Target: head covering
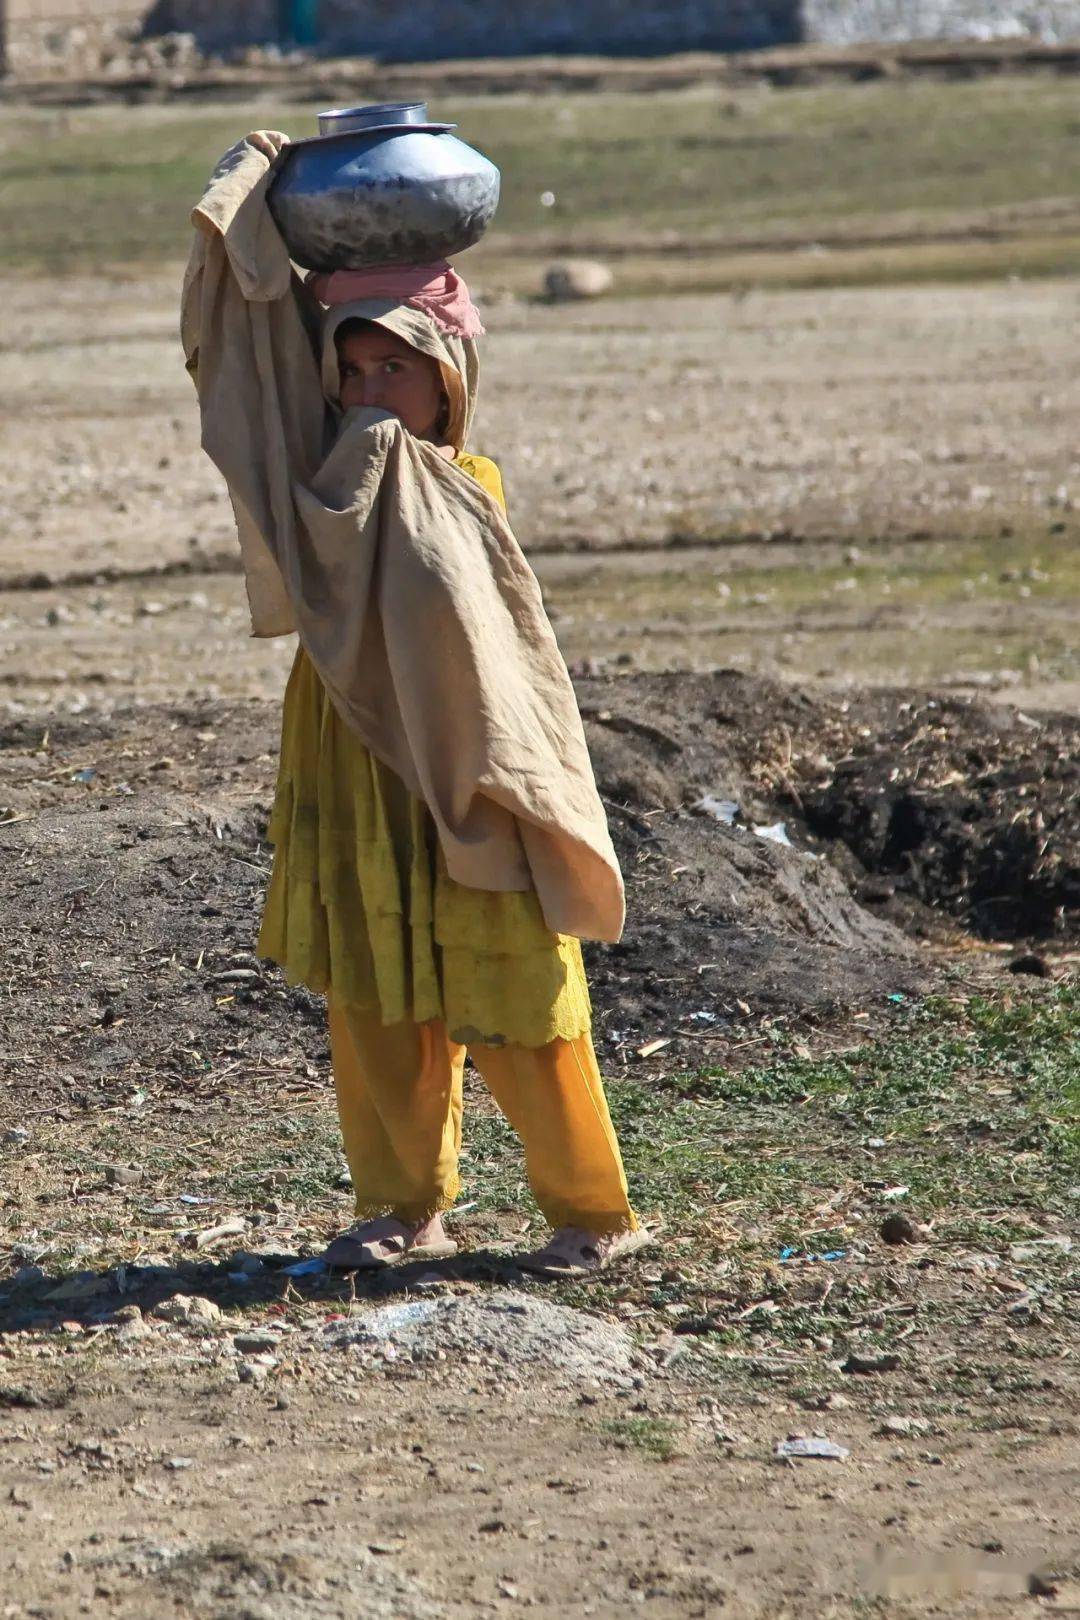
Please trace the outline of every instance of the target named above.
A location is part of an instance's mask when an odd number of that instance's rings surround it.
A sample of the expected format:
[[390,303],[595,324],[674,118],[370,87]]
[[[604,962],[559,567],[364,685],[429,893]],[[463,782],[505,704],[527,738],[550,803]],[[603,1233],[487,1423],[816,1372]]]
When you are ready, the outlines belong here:
[[459,452],[465,448],[474,415],[479,377],[479,359],[475,340],[451,335],[438,326],[430,316],[409,304],[388,299],[363,298],[333,305],[324,314],[321,371],[323,393],[336,406],[340,400],[341,382],[336,335],[341,326],[352,320],[364,320],[380,326],[438,363],[450,408],[445,437]]
[[336,710],[366,746],[429,807],[452,880],[488,892],[535,892],[552,932],[615,941],[624,921],[622,883],[566,667],[547,619],[538,584],[494,497],[381,411],[348,410],[329,444],[316,325],[328,325],[330,347],[341,318],[375,319],[457,374],[463,401],[457,442],[462,442],[475,394],[474,340],[447,334],[426,314],[395,298],[336,306],[326,318],[300,280],[292,281],[287,251],[266,209],[269,157],[248,140],[216,172],[196,213],[199,231],[186,272],[182,326],[186,361],[197,377],[203,446],[225,476],[235,509],[256,635],[297,632]]
[[408,305],[427,314],[443,333],[465,339],[472,339],[485,334],[481,320],[464,281],[446,260],[424,265],[378,267],[365,270],[340,270],[329,274],[311,273],[305,278],[316,298],[325,305],[335,305],[361,299],[387,299]]

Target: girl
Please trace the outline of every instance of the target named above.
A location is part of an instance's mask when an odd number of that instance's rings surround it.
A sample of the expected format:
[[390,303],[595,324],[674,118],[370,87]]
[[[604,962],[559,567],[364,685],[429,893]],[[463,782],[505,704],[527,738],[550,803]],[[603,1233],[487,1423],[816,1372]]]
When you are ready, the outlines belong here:
[[555,1234],[520,1263],[547,1275],[593,1271],[642,1247],[590,1037],[590,1007],[577,932],[617,939],[622,919],[621,887],[568,681],[530,572],[508,528],[498,467],[464,450],[476,398],[478,317],[464,285],[448,265],[295,278],[265,211],[266,163],[285,138],[262,133],[227,153],[194,217],[200,232],[185,283],[184,344],[199,387],[205,446],[225,473],[236,510],[256,633],[279,633],[286,618],[301,636],[284,703],[279,780],[269,832],[276,853],[258,947],[296,982],[326,993],[336,1096],[356,1200],[356,1222],[325,1251],[329,1266],[362,1270],[457,1252],[442,1223],[457,1194],[465,1051],[523,1141],[531,1189]]

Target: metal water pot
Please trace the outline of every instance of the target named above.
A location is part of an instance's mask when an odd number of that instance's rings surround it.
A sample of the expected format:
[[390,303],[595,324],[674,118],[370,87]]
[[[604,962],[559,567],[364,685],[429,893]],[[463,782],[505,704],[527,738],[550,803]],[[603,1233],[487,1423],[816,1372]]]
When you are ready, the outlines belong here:
[[320,271],[425,263],[461,252],[479,239],[493,216],[499,199],[500,172],[489,160],[450,133],[456,125],[428,121],[426,103],[380,105],[319,113],[319,136],[286,145],[276,161],[277,175],[269,190],[268,204],[292,258],[306,269]]

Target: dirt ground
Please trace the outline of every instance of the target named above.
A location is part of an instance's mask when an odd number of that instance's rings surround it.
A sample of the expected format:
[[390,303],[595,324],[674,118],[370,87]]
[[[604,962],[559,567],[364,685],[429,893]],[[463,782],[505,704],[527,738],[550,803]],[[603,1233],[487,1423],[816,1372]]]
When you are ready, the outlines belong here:
[[[198,454],[194,404],[175,344],[174,277],[40,285],[9,279],[0,314],[0,383],[9,412],[0,477],[0,1144],[5,1255],[0,1301],[0,1615],[281,1620],[481,1614],[832,1617],[1077,1613],[1074,1183],[1038,1180],[1043,1150],[1071,1127],[1061,1109],[1036,1132],[1016,1114],[1043,1071],[1020,1054],[958,1069],[904,1135],[905,1089],[932,1088],[914,1008],[978,1006],[1028,984],[1037,1012],[1074,979],[1080,911],[1075,528],[1076,291],[1072,283],[683,299],[662,314],[633,299],[568,309],[494,303],[479,445],[503,464],[514,520],[536,561],[577,690],[628,884],[631,923],[620,947],[590,950],[598,1051],[660,1242],[616,1279],[544,1293],[512,1264],[537,1227],[504,1166],[513,1153],[476,1085],[462,1259],[434,1282],[410,1267],[365,1287],[283,1271],[346,1219],[321,1002],[254,958],[280,699],[292,646],[250,642],[225,495]],[[627,1337],[627,1369],[610,1377],[481,1348],[432,1355],[344,1350],[332,1335],[377,1305],[486,1300],[496,1284],[524,1322],[550,1298]],[[909,1184],[928,1222],[897,1247],[878,1235]],[[821,1433],[851,1451],[844,1460],[778,1457],[778,1442]],[[881,1101],[861,1066],[870,1051],[894,1053]],[[938,1149],[957,1183],[932,1191]]]
[[[1062,282],[961,289],[922,288],[675,299],[666,304],[660,333],[650,304],[635,300],[553,309],[512,302],[493,307],[477,445],[502,464],[515,524],[536,561],[568,661],[595,659],[646,669],[730,666],[822,681],[937,681],[959,690],[1001,690],[1022,704],[1074,705],[1079,686],[1073,619],[1080,582],[1073,503],[1079,484],[1070,425],[1080,407],[1074,346],[1076,287]],[[0,379],[9,408],[0,489],[5,550],[0,565],[0,685],[9,706],[149,701],[279,694],[291,650],[248,642],[227,502],[214,470],[198,453],[194,398],[176,347],[176,274],[132,281],[55,281],[43,312],[38,282],[8,279],[0,330]]]

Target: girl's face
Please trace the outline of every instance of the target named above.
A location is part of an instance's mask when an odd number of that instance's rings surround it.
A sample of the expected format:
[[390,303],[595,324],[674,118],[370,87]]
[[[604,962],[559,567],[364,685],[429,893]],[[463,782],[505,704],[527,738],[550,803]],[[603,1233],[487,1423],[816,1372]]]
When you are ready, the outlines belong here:
[[371,324],[348,332],[338,342],[339,371],[341,380],[340,403],[343,410],[356,406],[380,408],[396,416],[410,433],[419,438],[435,439],[444,400],[442,378],[437,362],[383,328]]

